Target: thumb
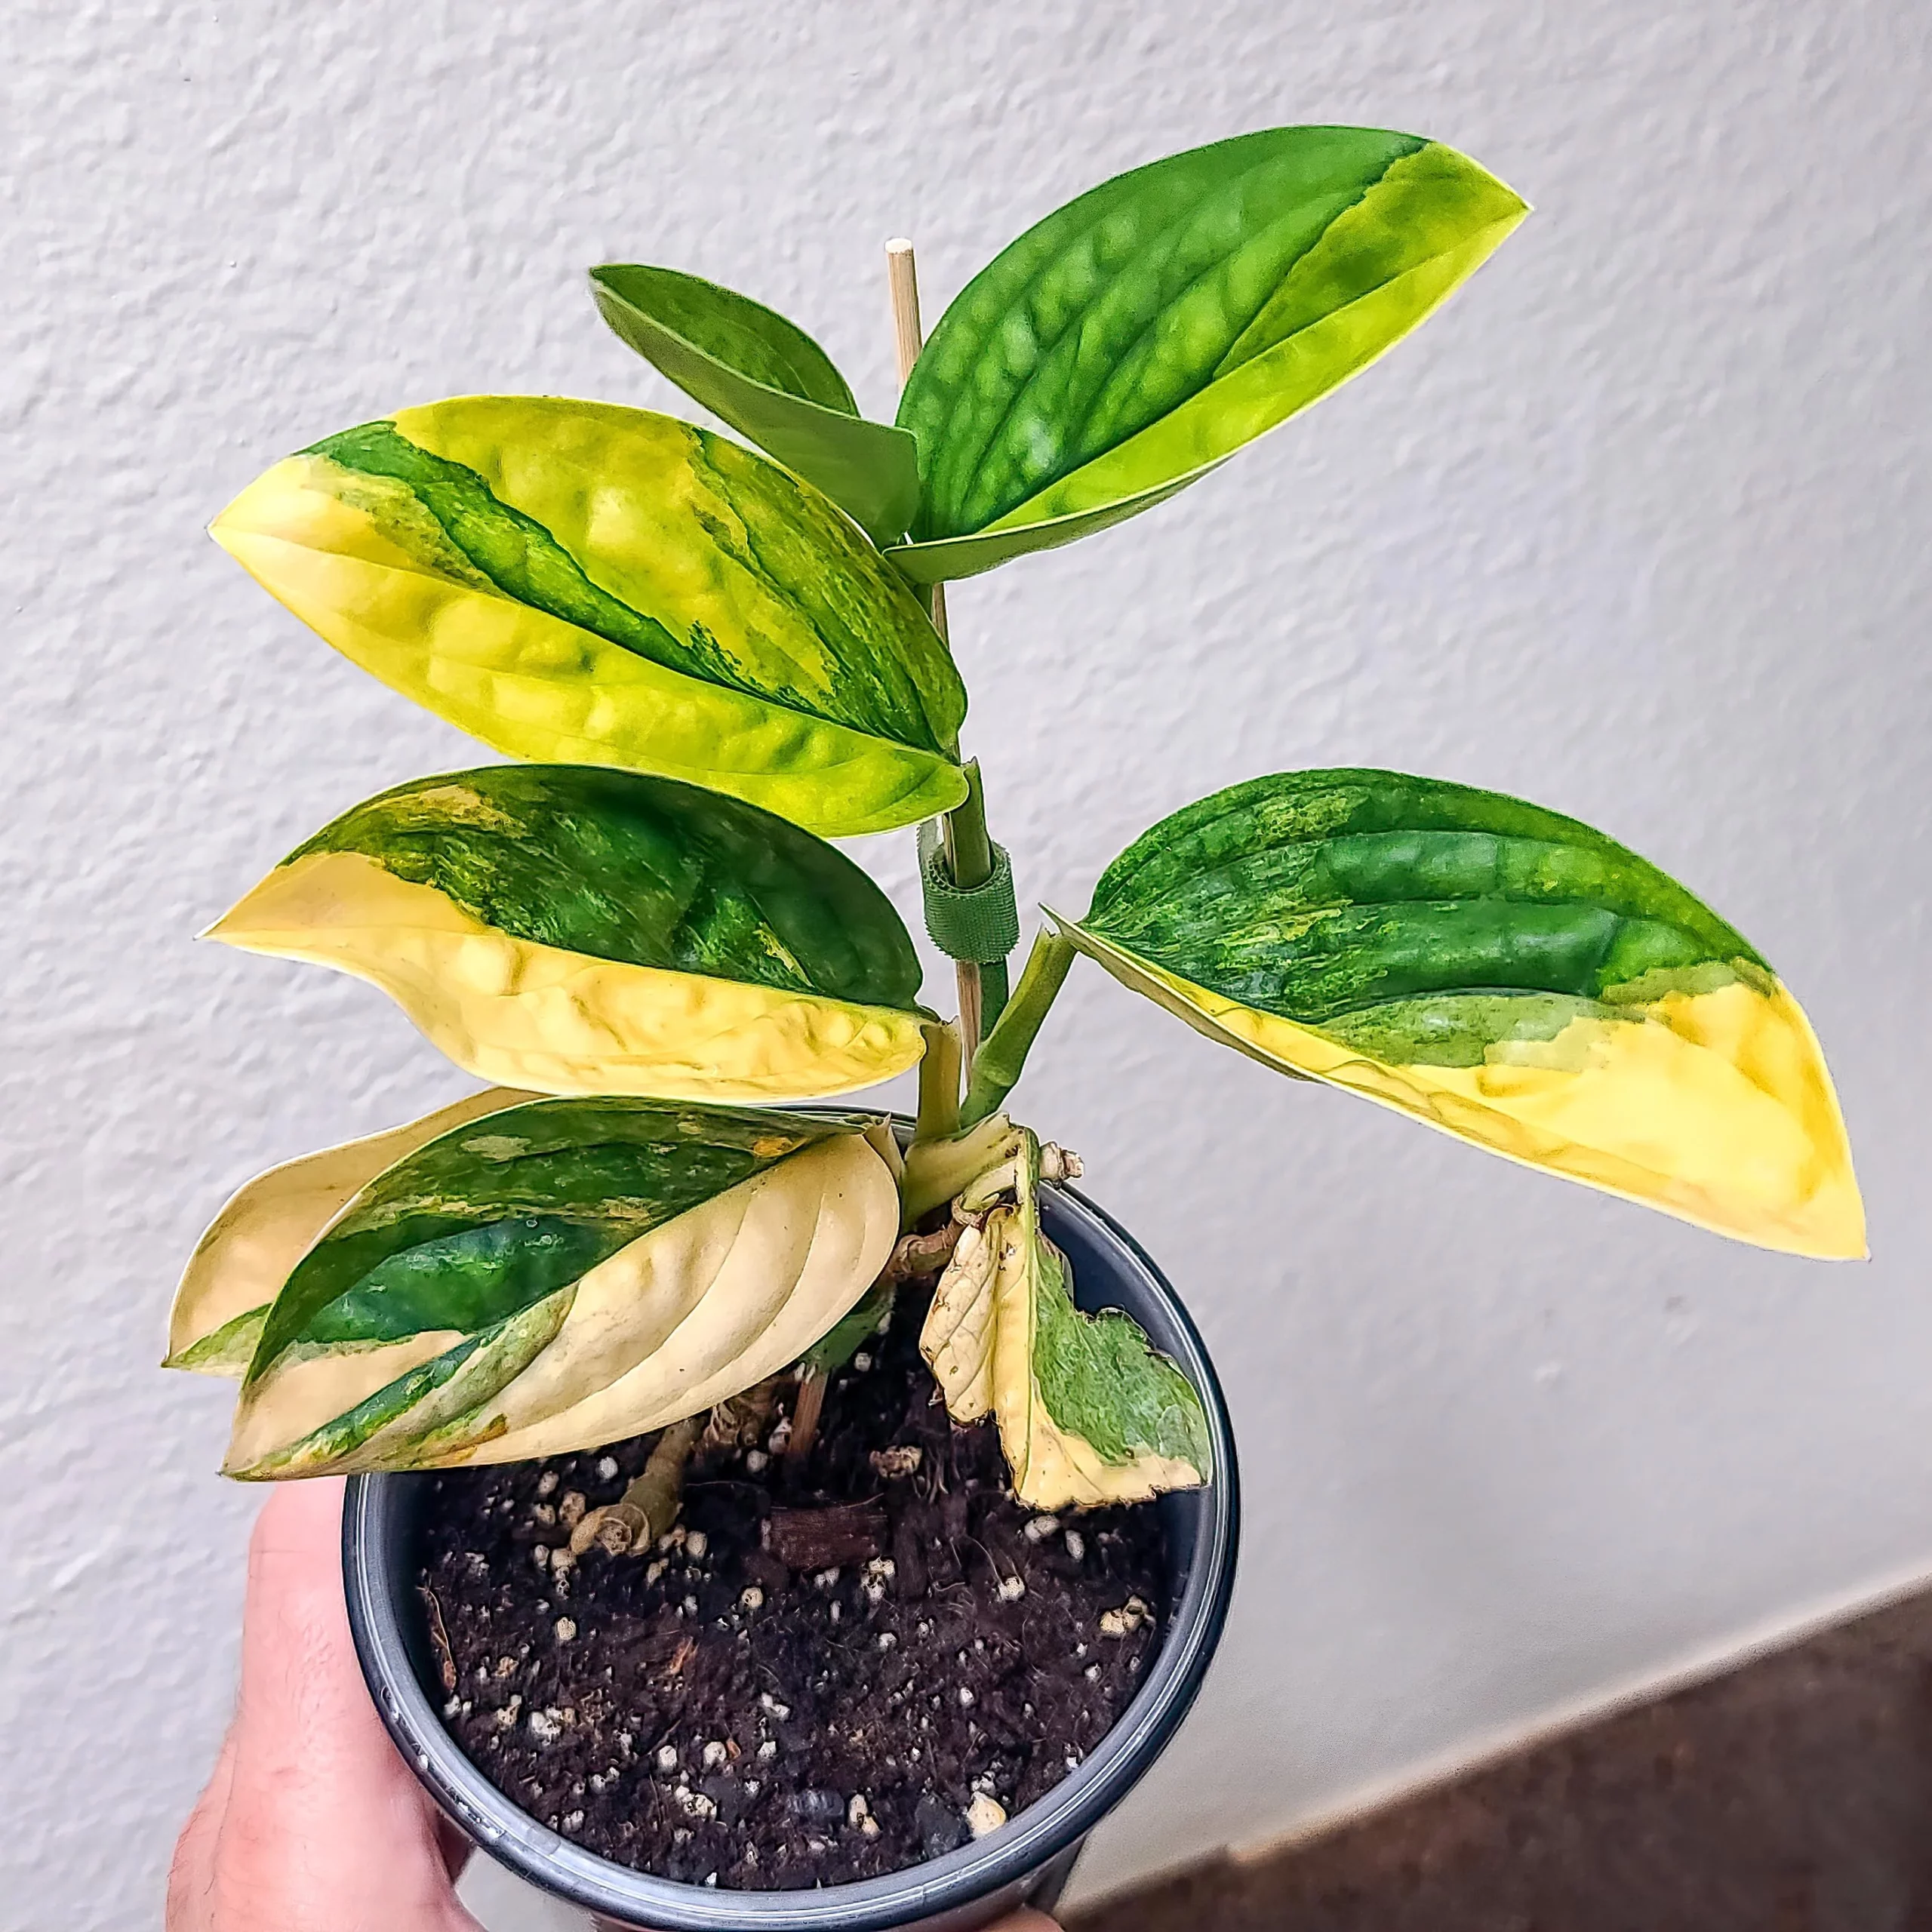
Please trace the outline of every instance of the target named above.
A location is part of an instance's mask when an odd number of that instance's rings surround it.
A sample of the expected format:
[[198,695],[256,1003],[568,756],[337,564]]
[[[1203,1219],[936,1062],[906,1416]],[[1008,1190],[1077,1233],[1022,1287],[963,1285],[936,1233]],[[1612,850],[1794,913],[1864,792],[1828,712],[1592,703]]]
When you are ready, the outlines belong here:
[[251,1540],[232,1779],[216,1858],[225,1886],[232,1879],[256,1916],[237,1920],[300,1932],[359,1932],[402,1924],[445,1932],[480,1932],[457,1903],[437,1839],[433,1806],[397,1755],[369,1698],[355,1656],[343,1593],[339,1550],[343,1483],[329,1478],[278,1484],[261,1511]]
[[392,1761],[394,1755],[365,1691],[353,1652],[340,1579],[339,1544],[343,1483],[339,1478],[277,1484],[257,1518],[250,1544],[238,1712],[239,1769],[253,1780],[314,1786],[305,1794],[312,1798],[352,1770],[369,1773],[380,1754]]

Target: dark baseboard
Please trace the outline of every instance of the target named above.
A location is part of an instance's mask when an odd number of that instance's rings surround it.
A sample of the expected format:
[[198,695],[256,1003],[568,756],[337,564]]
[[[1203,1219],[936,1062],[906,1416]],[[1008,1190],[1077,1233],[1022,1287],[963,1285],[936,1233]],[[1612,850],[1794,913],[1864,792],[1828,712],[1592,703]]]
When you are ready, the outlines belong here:
[[1713,1680],[1613,1714],[1312,1838],[1244,1860],[1222,1855],[1103,1900],[1069,1917],[1069,1932],[1932,1932],[1932,1592],[1752,1660]]

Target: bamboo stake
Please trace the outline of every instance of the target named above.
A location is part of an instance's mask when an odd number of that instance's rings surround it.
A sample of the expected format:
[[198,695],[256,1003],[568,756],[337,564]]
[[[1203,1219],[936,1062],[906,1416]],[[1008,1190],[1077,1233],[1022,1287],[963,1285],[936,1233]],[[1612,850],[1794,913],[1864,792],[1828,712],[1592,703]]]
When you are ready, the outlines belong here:
[[[888,284],[894,328],[898,376],[903,389],[923,346],[914,248],[910,239],[897,236],[885,243]],[[980,968],[976,961],[955,961],[963,1065],[970,1069],[981,1037],[983,994]],[[941,820],[943,846],[949,873],[956,884],[969,887],[981,881],[959,877],[958,840],[952,814]],[[950,641],[943,585],[936,583],[930,587],[930,611],[933,623],[942,638]]]
[[[898,377],[903,389],[921,352],[923,340],[914,245],[909,239],[900,236],[888,240],[885,245],[889,289],[894,320]],[[943,638],[949,638],[943,585],[937,583],[929,586],[932,621]]]

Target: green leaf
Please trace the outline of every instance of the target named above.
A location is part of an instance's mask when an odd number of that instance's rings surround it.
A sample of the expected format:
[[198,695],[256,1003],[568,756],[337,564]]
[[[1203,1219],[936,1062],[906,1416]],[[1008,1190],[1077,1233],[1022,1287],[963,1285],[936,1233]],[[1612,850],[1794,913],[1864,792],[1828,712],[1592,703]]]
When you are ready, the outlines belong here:
[[875,1120],[689,1107],[609,1097],[534,1101],[495,1112],[431,1140],[366,1183],[274,1291],[238,1401],[226,1472],[249,1479],[514,1460],[587,1447],[699,1414],[795,1360],[858,1302],[888,1258],[897,1232],[897,1189]]
[[432,405],[334,436],[269,470],[222,513],[211,534],[279,600],[372,674],[500,750],[521,758],[624,767],[700,783],[744,798],[826,836],[888,829],[955,806],[966,795],[956,751],[965,695],[944,645],[905,583],[829,501],[786,471],[734,443],[661,415],[555,398],[476,397]]
[[903,392],[898,421],[918,439],[924,494],[912,542],[888,552],[908,577],[920,583],[966,576],[1100,530],[1161,501],[1364,368],[1421,321],[1479,266],[1527,212],[1520,197],[1455,150],[1412,135],[1349,128],[1294,127],[1254,134],[1185,152],[1121,175],[1068,204],[1021,236],[972,281],[935,328]]
[[694,276],[653,266],[612,263],[589,271],[593,295],[603,318],[626,343],[685,392],[839,504],[881,543],[899,537],[908,528],[918,502],[917,445],[905,430],[860,418],[848,387],[821,347],[795,325],[746,297]]
[[818,1097],[871,1084],[915,1064],[923,1050],[919,959],[898,914],[866,874],[814,835],[753,804],[673,781],[586,765],[488,767],[411,782],[357,806],[306,842],[217,924],[208,935],[245,949],[323,963],[380,986],[452,1060],[483,1078],[546,1093],[620,1093],[721,1101]]
[[1146,834],[1106,869],[1084,922],[1062,922],[1075,946],[1200,1031],[1275,1068],[1352,1090],[1491,1150],[1767,1247],[1827,1257],[1863,1254],[1864,1217],[1830,1074],[1804,1014],[1756,951],[1730,926],[1652,864],[1578,821],[1494,792],[1386,771],[1334,769],[1249,780],[1182,810]]
[[[855,419],[858,412],[851,391],[826,352],[805,331],[778,313],[741,294],[692,275],[663,267],[635,264],[608,264],[589,270],[594,299],[614,331],[639,354],[656,364],[659,347],[667,340],[701,358],[706,367],[703,381],[722,384],[727,396],[737,395],[744,385]],[[665,371],[706,406],[717,408],[711,397],[668,370]]]
[[971,1219],[937,1286],[919,1343],[956,1421],[995,1416],[1017,1498],[1038,1510],[1146,1500],[1161,1492],[1201,1484],[1212,1472],[1205,1414],[1193,1387],[1124,1312],[1110,1309],[1089,1315],[1072,1304],[1066,1257],[1040,1231],[1038,1208],[1042,1149],[1033,1134],[995,1115],[955,1143],[958,1156],[971,1148],[985,1164],[962,1191],[958,1206]]

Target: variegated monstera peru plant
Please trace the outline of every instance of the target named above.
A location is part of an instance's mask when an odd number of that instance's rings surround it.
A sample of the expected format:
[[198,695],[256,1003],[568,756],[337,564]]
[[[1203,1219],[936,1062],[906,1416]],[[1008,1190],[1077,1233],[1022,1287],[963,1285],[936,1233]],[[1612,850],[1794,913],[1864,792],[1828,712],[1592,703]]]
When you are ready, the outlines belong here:
[[[954,1415],[995,1417],[1020,1498],[1043,1508],[1144,1497],[1211,1474],[1195,1393],[1124,1315],[1080,1312],[1038,1211],[1067,1159],[1008,1115],[1005,1101],[1071,962],[1081,955],[1203,1034],[1283,1073],[1356,1092],[1480,1146],[1764,1246],[1826,1257],[1863,1251],[1862,1212],[1834,1090],[1804,1014],[1752,945],[1657,867],[1571,818],[1469,786],[1369,769],[1287,772],[1235,786],[1156,824],[1108,867],[1080,917],[1048,912],[1010,998],[1004,961],[1019,937],[1010,875],[960,739],[967,704],[935,586],[1091,533],[1155,505],[1366,366],[1444,300],[1518,223],[1524,204],[1473,162],[1434,142],[1370,130],[1297,127],[1217,144],[1127,174],[1050,214],[970,282],[910,366],[894,425],[866,420],[826,354],[799,329],[749,299],[666,268],[599,268],[592,292],[617,334],[756,447],[638,409],[542,397],[477,396],[416,407],[327,438],[267,472],[220,516],[214,534],[275,597],[375,676],[519,761],[405,783],[347,811],[297,848],[212,929],[230,945],[328,964],[382,986],[451,1060],[493,1085],[416,1123],[273,1170],[231,1201],[196,1251],[174,1309],[170,1361],[240,1378],[229,1472],[249,1478],[443,1466],[571,1451],[696,1417],[788,1371],[822,1380],[880,1321],[900,1278],[944,1263],[923,1345]],[[922,1005],[915,949],[888,900],[828,839],[921,823],[929,924],[962,965],[960,1023]],[[861,1089],[918,1064],[922,1098],[909,1145],[877,1114],[774,1109]]]

